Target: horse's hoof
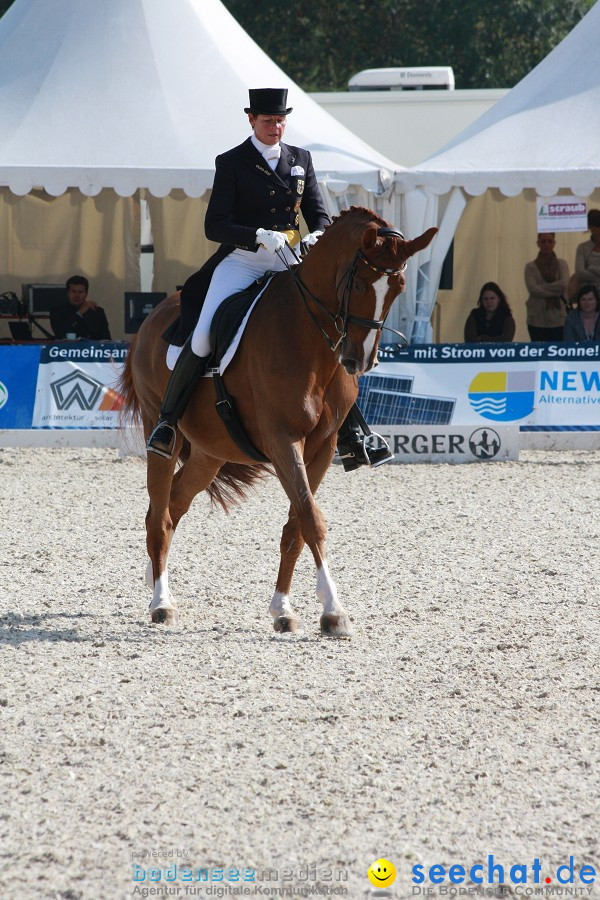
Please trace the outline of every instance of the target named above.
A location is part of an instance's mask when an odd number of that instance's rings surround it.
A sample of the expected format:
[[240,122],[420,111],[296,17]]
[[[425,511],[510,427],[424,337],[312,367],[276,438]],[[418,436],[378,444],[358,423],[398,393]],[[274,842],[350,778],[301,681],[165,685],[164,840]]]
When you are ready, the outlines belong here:
[[341,615],[333,614],[323,614],[320,619],[320,626],[322,635],[326,637],[339,638],[351,638],[353,633],[348,616],[345,613]]
[[179,624],[179,617],[178,610],[173,608],[157,608],[151,612],[151,622],[157,624],[163,624],[169,626],[173,626]]
[[290,616],[278,616],[274,621],[273,626],[276,633],[297,633],[300,627],[300,623],[297,618]]

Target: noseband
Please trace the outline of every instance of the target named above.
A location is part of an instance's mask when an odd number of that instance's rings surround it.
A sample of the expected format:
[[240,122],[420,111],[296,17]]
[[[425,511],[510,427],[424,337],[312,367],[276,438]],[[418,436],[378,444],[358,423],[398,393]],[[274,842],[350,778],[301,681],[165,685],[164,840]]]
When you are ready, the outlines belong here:
[[[307,310],[324,337],[333,352],[335,352],[346,335],[348,324],[355,324],[370,330],[382,330],[385,320],[373,320],[349,314],[348,309],[356,273],[359,263],[364,264],[380,275],[393,276],[402,274],[406,270],[407,264],[406,260],[398,269],[379,267],[366,257],[363,251],[358,249],[349,268],[336,287],[336,297],[345,278],[345,285],[337,312],[332,314],[303,283],[298,275],[294,270],[290,270],[300,292]],[[339,336],[337,341],[333,341],[322,327],[308,305],[305,292],[309,294],[312,299],[319,307],[332,321]],[[387,227],[380,227],[377,231],[377,237],[396,237],[404,240],[404,235],[398,230]]]

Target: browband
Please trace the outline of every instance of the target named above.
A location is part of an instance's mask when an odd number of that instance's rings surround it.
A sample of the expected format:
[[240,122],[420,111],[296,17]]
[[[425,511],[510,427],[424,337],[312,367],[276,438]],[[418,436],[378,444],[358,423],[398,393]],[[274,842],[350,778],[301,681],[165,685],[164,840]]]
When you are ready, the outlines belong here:
[[380,227],[377,232],[378,236],[385,237],[397,237],[405,240],[404,236],[401,231],[393,228],[387,227]]

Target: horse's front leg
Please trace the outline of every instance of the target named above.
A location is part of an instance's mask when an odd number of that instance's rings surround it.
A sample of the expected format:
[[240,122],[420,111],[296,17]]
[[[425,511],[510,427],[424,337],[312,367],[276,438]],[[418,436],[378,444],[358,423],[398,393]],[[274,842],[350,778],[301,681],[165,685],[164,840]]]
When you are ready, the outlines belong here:
[[279,478],[291,502],[290,516],[282,534],[280,567],[276,589],[270,609],[275,618],[274,629],[293,631],[294,627],[278,628],[278,623],[295,618],[290,606],[289,593],[294,567],[304,544],[308,545],[313,555],[317,571],[317,596],[324,606],[320,622],[322,634],[333,637],[348,637],[352,634],[349,618],[337,595],[337,590],[328,568],[325,549],[326,523],[313,495],[321,481],[331,461],[334,446],[333,439],[324,442],[313,455],[307,469],[302,456],[302,448],[299,443],[280,449],[272,458]]

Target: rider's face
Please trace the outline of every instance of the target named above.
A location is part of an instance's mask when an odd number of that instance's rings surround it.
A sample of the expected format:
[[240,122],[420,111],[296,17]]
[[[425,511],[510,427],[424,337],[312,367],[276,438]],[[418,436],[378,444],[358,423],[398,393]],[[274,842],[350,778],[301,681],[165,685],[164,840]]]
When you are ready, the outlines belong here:
[[282,115],[249,114],[249,120],[257,139],[266,145],[272,146],[278,143],[282,138],[286,124],[286,116]]

